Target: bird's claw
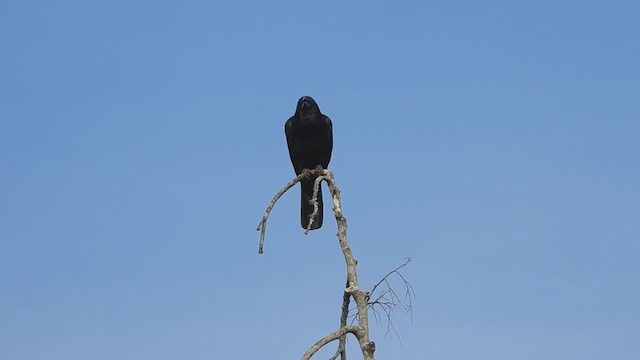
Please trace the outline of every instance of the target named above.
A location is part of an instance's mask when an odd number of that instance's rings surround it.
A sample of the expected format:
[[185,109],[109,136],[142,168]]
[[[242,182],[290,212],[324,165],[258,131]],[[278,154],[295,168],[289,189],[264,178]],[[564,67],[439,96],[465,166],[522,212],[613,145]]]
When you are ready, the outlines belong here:
[[313,170],[312,170],[305,168],[303,170],[302,168],[302,173],[304,177],[308,179],[309,178],[312,176]]
[[321,165],[317,165],[315,169],[313,169],[303,168],[302,171],[303,176],[308,179],[315,175],[317,176],[322,175],[325,169]]

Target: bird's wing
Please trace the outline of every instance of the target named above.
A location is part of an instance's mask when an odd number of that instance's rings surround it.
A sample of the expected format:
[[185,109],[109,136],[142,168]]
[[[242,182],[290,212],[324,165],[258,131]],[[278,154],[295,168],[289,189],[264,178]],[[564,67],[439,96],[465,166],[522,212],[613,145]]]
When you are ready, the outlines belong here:
[[329,161],[330,162],[333,145],[333,134],[332,123],[331,119],[327,116],[323,115],[325,121],[326,127],[326,132],[325,134],[326,138],[327,150],[328,150],[325,154],[326,159],[322,159],[323,161],[327,166],[324,166],[325,168],[328,166]]
[[302,171],[301,159],[299,159],[299,155],[296,147],[295,140],[295,136],[294,132],[293,125],[296,119],[294,115],[293,117],[289,118],[285,124],[285,134],[286,136],[288,149],[291,161],[295,170],[296,174],[300,174]]

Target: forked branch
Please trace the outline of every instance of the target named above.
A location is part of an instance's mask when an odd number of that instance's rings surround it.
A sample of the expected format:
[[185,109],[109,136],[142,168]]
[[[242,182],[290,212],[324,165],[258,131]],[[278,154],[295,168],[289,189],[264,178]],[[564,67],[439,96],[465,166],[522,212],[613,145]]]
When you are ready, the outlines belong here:
[[[399,271],[403,267],[410,261],[409,257],[405,263],[390,272],[368,292],[362,291],[359,286],[356,268],[357,262],[353,255],[347,239],[347,222],[342,209],[340,191],[336,184],[333,172],[329,170],[318,169],[309,171],[317,176],[314,182],[314,189],[311,204],[315,207],[310,217],[312,221],[318,211],[317,197],[322,180],[327,183],[332,197],[333,209],[338,229],[338,241],[345,260],[347,275],[346,287],[344,291],[339,329],[317,341],[303,356],[302,360],[308,360],[320,349],[332,341],[339,340],[339,346],[331,360],[341,359],[346,360],[346,336],[350,333],[357,338],[364,360],[375,360],[375,343],[369,339],[369,326],[368,309],[372,307],[375,315],[375,306],[381,306],[390,317],[389,308],[402,303],[390,287],[388,279],[391,275],[395,274],[405,281],[408,293],[412,295],[414,291]],[[260,233],[259,254],[263,253],[264,242],[268,217],[273,208],[282,195],[306,176],[302,174],[291,181],[276,194],[269,204],[257,228]],[[349,305],[352,298],[356,305],[356,311],[357,325],[352,326],[346,325],[349,314]],[[374,301],[369,301],[372,295],[381,284],[387,284],[387,290],[383,291]],[[411,309],[411,304],[409,299],[409,309]],[[310,230],[306,229],[305,233]]]

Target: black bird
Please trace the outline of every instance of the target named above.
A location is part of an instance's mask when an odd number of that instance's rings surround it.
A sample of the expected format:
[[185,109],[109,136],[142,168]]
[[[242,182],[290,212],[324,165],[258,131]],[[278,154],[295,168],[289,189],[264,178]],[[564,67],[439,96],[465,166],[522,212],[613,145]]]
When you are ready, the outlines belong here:
[[[296,175],[320,168],[327,168],[331,157],[333,144],[332,123],[329,117],[322,114],[314,99],[308,96],[303,96],[298,101],[295,113],[285,124],[285,131],[289,153]],[[301,227],[307,229],[309,222],[309,218],[313,211],[313,205],[309,204],[313,194],[313,184],[318,175],[310,175],[301,180]],[[317,197],[319,210],[313,221],[310,229],[317,229],[322,226],[323,218],[323,206],[321,189],[319,189]]]

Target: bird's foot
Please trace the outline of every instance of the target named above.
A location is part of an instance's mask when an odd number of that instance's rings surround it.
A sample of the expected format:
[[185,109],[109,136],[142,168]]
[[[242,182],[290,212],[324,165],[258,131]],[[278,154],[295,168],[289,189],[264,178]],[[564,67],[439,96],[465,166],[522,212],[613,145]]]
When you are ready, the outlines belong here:
[[304,168],[303,170],[302,168],[302,173],[304,177],[308,179],[311,178],[312,174],[313,174],[313,170],[307,169],[308,168]]
[[323,174],[325,169],[320,165],[317,165],[315,169],[302,168],[302,172],[303,176],[308,179],[313,177],[313,175],[318,176]]

